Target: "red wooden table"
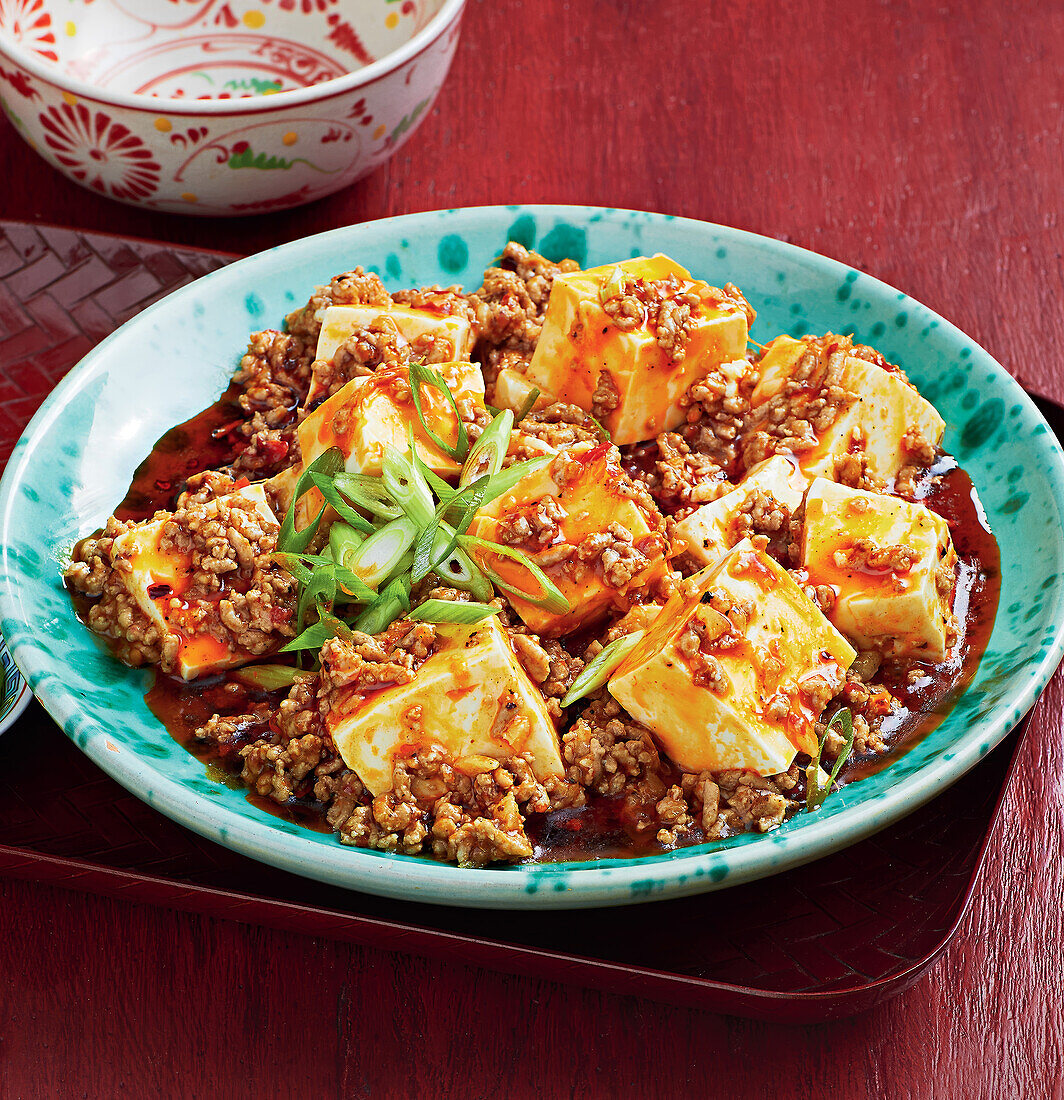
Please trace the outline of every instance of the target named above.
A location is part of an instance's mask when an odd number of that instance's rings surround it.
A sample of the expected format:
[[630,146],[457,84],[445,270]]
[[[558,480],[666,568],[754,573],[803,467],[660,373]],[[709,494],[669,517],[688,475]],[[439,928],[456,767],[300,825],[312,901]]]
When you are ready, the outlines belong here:
[[[1020,0],[1010,5],[902,0],[721,4],[611,0],[471,0],[454,69],[431,118],[388,167],[345,193],[296,211],[245,221],[196,221],[122,208],[63,181],[0,121],[0,215],[246,252],[345,223],[415,210],[496,202],[581,202],[658,210],[713,220],[785,239],[848,262],[904,289],[969,332],[1027,384],[1064,400],[1064,270],[1060,218],[1064,156],[1064,13],[1058,0]],[[0,878],[0,1096],[218,1095],[741,1096],[1033,1097],[1064,1094],[1064,769],[1062,680],[1058,677],[1030,734],[969,917],[940,964],[901,998],[853,1020],[804,1028],[757,1023],[150,908]]]

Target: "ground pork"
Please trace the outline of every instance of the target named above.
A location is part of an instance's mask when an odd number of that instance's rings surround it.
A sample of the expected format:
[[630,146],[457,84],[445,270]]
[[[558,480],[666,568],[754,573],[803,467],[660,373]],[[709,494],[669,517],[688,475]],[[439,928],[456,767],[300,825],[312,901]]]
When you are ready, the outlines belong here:
[[[537,440],[553,450],[563,450],[581,443],[597,443],[600,439],[599,431],[578,406],[564,403],[553,403],[545,408],[529,414],[521,421],[520,432]],[[528,458],[541,453],[542,449],[529,453]]]
[[379,277],[356,266],[354,270],[334,277],[327,286],[318,286],[306,305],[288,315],[286,322],[287,331],[294,336],[303,338],[315,347],[320,332],[325,309],[333,305],[374,305],[384,307],[391,305],[392,299]]
[[320,404],[354,378],[368,376],[381,367],[408,367],[413,351],[392,319],[383,316],[373,321],[369,328],[357,329],[341,343],[330,360],[316,359],[312,366],[315,385],[315,404]]
[[481,361],[489,391],[493,386],[495,376],[509,352],[529,358],[538,340],[553,280],[558,273],[578,270],[578,263],[569,259],[556,264],[514,242],[508,242],[496,266],[486,269],[482,286],[468,298],[474,312],[479,340],[475,356]]
[[[110,518],[101,537],[85,540],[76,550],[66,575],[73,588],[97,600],[87,612],[90,628],[118,641],[120,658],[132,664],[157,663],[166,672],[174,671],[182,637],[210,634],[233,652],[255,656],[274,651],[293,634],[294,580],[272,560],[279,526],[263,517],[252,502],[240,496],[218,497],[213,494],[230,483],[216,476],[195,481],[193,490],[182,495],[173,513],[157,512],[154,520],[161,521],[159,549],[162,554],[187,558],[189,563],[186,586],[168,600],[165,612],[172,629],[160,632],[125,591],[120,577],[133,569],[127,550],[115,551],[114,539],[132,526]],[[153,593],[153,599],[163,600],[168,592]]]
[[846,359],[854,350],[850,337],[828,334],[823,337],[806,337],[802,339],[803,350],[795,368],[778,393],[752,410],[748,417],[742,441],[743,460],[748,468],[777,452],[801,454],[815,447],[819,435],[834,423],[841,411],[857,400],[858,395],[846,390],[841,384]]
[[244,418],[236,427],[243,442],[233,462],[232,471],[257,478],[268,477],[299,460],[299,448],[296,433],[300,407],[305,400],[310,385],[314,343],[299,336],[268,330],[253,334],[233,380],[241,389],[238,399]]
[[356,846],[416,855],[427,848],[438,858],[469,866],[482,866],[494,862],[516,862],[530,857],[534,850],[525,830],[524,812],[542,813],[558,805],[578,803],[581,795],[571,785],[554,779],[545,785],[536,778],[527,755],[514,756],[505,766],[485,756],[454,762],[437,746],[395,761],[391,790],[353,807],[345,819],[334,813],[332,820],[342,842]]
[[723,291],[680,280],[673,276],[658,280],[647,280],[629,275],[617,267],[604,278],[600,292],[602,308],[615,326],[625,332],[645,326],[654,333],[656,342],[668,355],[672,362],[679,363],[686,357],[686,348],[698,316],[707,305],[715,308],[726,305],[743,309],[751,323],[755,314],[742,294],[733,284],[728,284]]
[[477,313],[469,295],[465,294],[459,286],[442,287],[438,285],[432,285],[419,288],[399,290],[392,295],[394,302],[411,308],[428,311],[444,316],[456,316],[466,318],[474,328],[476,334]]

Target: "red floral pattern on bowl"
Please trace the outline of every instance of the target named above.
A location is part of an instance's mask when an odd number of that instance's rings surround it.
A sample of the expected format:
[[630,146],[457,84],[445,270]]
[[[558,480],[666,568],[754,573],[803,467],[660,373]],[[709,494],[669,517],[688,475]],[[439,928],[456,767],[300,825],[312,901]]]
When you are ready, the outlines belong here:
[[296,205],[328,195],[380,166],[409,136],[428,113],[453,58],[464,0],[0,0],[0,104],[21,134],[41,156],[75,182],[117,200],[169,211],[214,215],[257,213]]

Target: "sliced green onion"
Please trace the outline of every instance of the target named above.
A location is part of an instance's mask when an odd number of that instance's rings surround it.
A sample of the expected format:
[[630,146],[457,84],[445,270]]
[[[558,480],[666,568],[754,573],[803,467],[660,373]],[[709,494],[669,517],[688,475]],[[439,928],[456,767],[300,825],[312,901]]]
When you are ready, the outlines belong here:
[[334,476],[334,484],[343,495],[355,505],[385,520],[397,519],[403,513],[402,508],[390,497],[379,476],[341,472]]
[[532,605],[555,614],[564,614],[572,610],[569,601],[538,566],[524,553],[518,549],[466,534],[459,537],[459,545],[466,550],[479,550],[514,561],[527,570],[538,585],[539,595],[514,587],[483,561],[477,562],[485,574],[497,588],[517,597]]
[[320,620],[305,629],[294,638],[281,648],[280,652],[293,652],[309,650],[320,650],[323,645],[337,635],[337,631],[333,622]]
[[339,587],[335,600],[350,603],[367,603],[376,598],[377,592],[366,584],[355,574],[344,566],[334,565],[332,570]]
[[549,465],[553,460],[553,456],[545,456],[515,463],[509,467],[500,471],[490,478],[482,501],[481,508],[485,506],[512,489],[526,476]]
[[441,502],[448,501],[455,496],[457,490],[428,467],[420,457],[412,441],[411,442],[411,452],[415,463],[419,471],[425,479],[432,492]]
[[489,581],[469,557],[457,544],[457,531],[445,523],[441,523],[433,548],[433,557],[436,562],[432,570],[448,585],[473,592],[481,600],[493,599],[494,591]]
[[308,584],[312,576],[312,570],[305,564],[304,555],[276,552],[269,556],[301,584]]
[[613,672],[636,647],[644,635],[644,631],[638,630],[632,633],[616,639],[603,648],[579,674],[561,701],[563,707],[568,706],[601,688],[609,679]]
[[330,609],[336,598],[337,580],[333,566],[323,566],[314,571],[309,582],[301,588],[297,606],[297,627],[301,630],[308,624],[311,613],[317,608],[323,605]]
[[379,588],[380,584],[394,572],[397,566],[412,547],[418,534],[418,524],[409,516],[404,516],[388,523],[363,542],[350,562],[350,570],[371,588]]
[[325,624],[331,628],[333,632],[333,636],[338,636],[345,640],[350,641],[352,637],[352,631],[346,622],[338,618],[325,608],[319,607],[319,621]]
[[[442,376],[420,363],[412,362],[409,367],[409,376],[412,398],[422,429],[439,449],[457,461],[462,462],[468,453],[469,445],[467,431],[458,411],[454,397]],[[457,437],[454,445],[450,445],[439,436],[428,424],[422,409],[420,389],[425,384],[440,391],[446,398],[454,415],[457,426]]]
[[[829,721],[819,742],[816,758],[812,759],[806,771],[807,781],[807,810],[812,811],[819,809],[831,792],[832,787],[844,763],[849,756],[853,746],[855,734],[851,710],[844,707],[835,713]],[[846,740],[843,749],[838,755],[826,784],[822,784],[820,778],[821,772],[820,761],[828,735],[836,723]]]
[[311,475],[314,484],[322,494],[325,499],[350,526],[367,534],[374,530],[373,524],[354,510],[342,497],[336,487],[333,478],[314,470]]
[[385,445],[382,465],[382,480],[386,489],[394,501],[402,507],[404,513],[420,528],[432,521],[435,508],[432,494],[424,477],[408,455],[401,454],[395,448]]
[[627,283],[627,276],[623,269],[618,266],[614,266],[607,276],[603,278],[599,288],[599,299],[603,305],[612,299],[620,297],[624,294]]
[[533,387],[521,406],[514,419],[514,425],[518,424],[532,411],[541,395],[541,390],[537,387]]
[[354,622],[354,628],[367,634],[375,635],[383,631],[405,611],[409,608],[409,577],[398,577],[389,583],[373,603],[368,606]]
[[343,522],[336,522],[330,527],[328,548],[335,562],[349,568],[349,562],[364,541],[366,536],[362,532]]
[[435,599],[428,599],[409,613],[410,620],[438,623],[473,624],[498,613],[499,609],[483,603],[475,602],[464,602]]
[[230,675],[245,685],[265,691],[274,691],[290,687],[302,676],[307,674],[289,665],[269,664],[247,666],[236,670]]
[[514,419],[513,412],[507,409],[494,418],[471,449],[463,465],[458,484],[460,489],[482,476],[490,477],[498,473],[509,450]]
[[283,519],[277,542],[277,549],[282,552],[300,553],[310,545],[316,535],[325,511],[324,504],[312,524],[299,533],[295,529],[295,511],[298,502],[307,491],[314,487],[313,478],[316,473],[331,476],[343,469],[344,459],[341,451],[336,446],[326,451],[312,462],[303,472],[298,481],[289,506]]
[[592,423],[599,433],[602,441],[608,443],[612,443],[612,437],[610,433],[600,421],[588,412],[585,412],[585,417]]
[[[457,545],[458,538],[465,533],[480,506],[489,480],[487,476],[483,476],[465,487],[448,502],[441,503],[436,510],[432,522],[423,529],[418,538],[414,551],[414,562],[411,576],[415,584],[449,557]],[[453,508],[462,508],[461,515],[455,526],[450,529],[450,535],[438,540],[443,522],[443,514]]]

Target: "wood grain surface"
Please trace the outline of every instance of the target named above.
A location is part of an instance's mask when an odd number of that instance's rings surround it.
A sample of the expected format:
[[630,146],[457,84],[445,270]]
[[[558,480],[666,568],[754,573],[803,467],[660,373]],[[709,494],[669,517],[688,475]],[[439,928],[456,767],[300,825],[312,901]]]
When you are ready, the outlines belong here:
[[[676,0],[470,0],[454,69],[431,117],[388,166],[345,193],[293,212],[244,221],[195,221],[123,208],[63,181],[0,122],[0,215],[246,252],[344,223],[422,209],[512,201],[584,202],[658,210],[713,220],[778,237],[843,260],[906,290],[968,332],[1027,384],[1064,400],[1064,270],[1060,221],[1064,159],[1064,10],[1058,0],[1019,0],[1009,5],[911,0],[756,0],[730,5]],[[847,1022],[799,1028],[749,1022],[76,894],[0,879],[0,1096],[524,1096],[1036,1097],[1064,1095],[1064,861],[1064,693],[1059,676],[1030,736],[971,913],[940,965],[898,1000]]]

